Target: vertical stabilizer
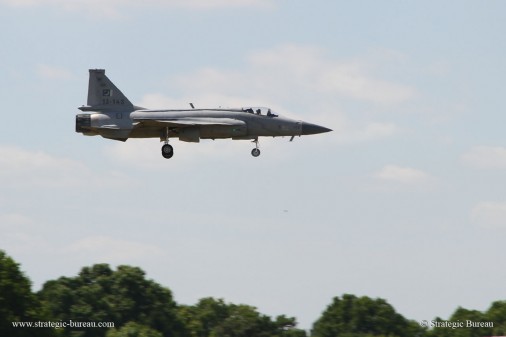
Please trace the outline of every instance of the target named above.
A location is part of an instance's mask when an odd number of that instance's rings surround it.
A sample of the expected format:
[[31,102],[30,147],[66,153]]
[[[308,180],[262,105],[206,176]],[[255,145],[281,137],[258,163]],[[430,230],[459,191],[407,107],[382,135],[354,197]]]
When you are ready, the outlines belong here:
[[105,74],[105,69],[90,69],[87,106],[102,110],[121,111],[130,111],[134,110],[134,106],[126,97],[109,79]]

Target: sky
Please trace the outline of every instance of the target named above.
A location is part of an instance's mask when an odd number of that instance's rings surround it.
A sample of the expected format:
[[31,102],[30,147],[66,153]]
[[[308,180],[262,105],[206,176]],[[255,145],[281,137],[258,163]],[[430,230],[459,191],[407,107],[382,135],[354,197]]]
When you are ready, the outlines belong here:
[[[100,263],[142,267],[147,277],[171,289],[178,304],[194,304],[201,298],[210,296],[257,307],[263,314],[296,316],[301,328],[309,329],[333,298],[347,293],[385,299],[402,315],[415,321],[449,317],[458,306],[483,311],[494,301],[506,299],[504,258],[506,229],[506,153],[504,95],[506,72],[505,1],[429,1],[167,0],[73,0],[0,0],[0,93],[2,125],[0,136],[0,247],[18,262],[37,292],[47,280],[75,276],[82,267]],[[161,157],[159,139],[132,139],[124,143],[75,133],[75,115],[86,102],[89,68],[101,68],[135,105],[152,108],[215,107],[269,106],[278,114],[329,127],[334,132],[297,138],[260,139],[261,157],[252,158],[250,141],[204,140],[197,144],[171,140],[176,155],[168,161]]]

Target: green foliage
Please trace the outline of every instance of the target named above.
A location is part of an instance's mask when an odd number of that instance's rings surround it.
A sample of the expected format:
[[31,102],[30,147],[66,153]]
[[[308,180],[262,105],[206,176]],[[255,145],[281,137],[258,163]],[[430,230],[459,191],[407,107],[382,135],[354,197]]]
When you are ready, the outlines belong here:
[[[43,316],[39,303],[31,290],[31,283],[27,277],[20,271],[19,266],[13,259],[6,255],[4,251],[0,250],[0,336],[21,337],[34,335],[32,331],[28,328],[14,328],[11,322],[32,322],[41,320]],[[37,330],[38,336],[52,336],[55,332],[50,329],[41,328]]]
[[[204,298],[192,306],[177,306],[170,291],[151,280],[146,280],[144,271],[136,267],[122,266],[113,271],[106,263],[83,268],[77,277],[62,277],[56,280],[46,282],[38,294],[32,294],[30,280],[23,275],[15,261],[0,250],[0,336],[22,337],[35,335],[41,337],[242,337],[307,337],[306,332],[296,328],[296,319],[282,315],[275,318],[260,314],[255,307],[245,305],[227,304],[222,299]],[[448,320],[434,319],[440,322],[463,322],[464,326],[454,329],[450,327],[436,327],[429,330],[420,327],[418,322],[410,321],[399,314],[384,300],[345,294],[340,298],[336,296],[313,326],[312,337],[476,337],[498,335],[506,335],[506,301],[495,301],[486,312],[458,308]],[[63,329],[41,328],[12,328],[12,322],[70,322],[114,322],[116,328],[67,328]],[[493,322],[494,327],[466,327],[468,321],[475,322]]]
[[178,313],[190,332],[191,336],[198,337],[206,337],[211,335],[212,330],[229,316],[229,310],[228,305],[225,304],[223,300],[216,300],[212,298],[203,298],[194,306],[181,306]]
[[305,332],[295,328],[296,322],[294,318],[288,318],[284,316],[278,316],[274,321],[269,317],[261,314],[257,312],[256,308],[245,305],[226,304],[222,299],[217,300],[212,298],[203,298],[194,306],[182,306],[179,311],[181,319],[184,321],[192,337],[278,337],[306,337]]
[[113,328],[107,332],[106,337],[163,337],[163,335],[159,332],[146,326],[133,322],[129,322],[122,327],[118,329]]
[[[57,280],[46,282],[39,293],[40,297],[50,313],[53,320],[74,321],[114,322],[116,327],[121,327],[129,322],[136,322],[161,332],[163,336],[185,336],[184,328],[177,318],[176,305],[169,290],[150,280],[145,280],[145,273],[139,268],[127,266],[119,266],[115,272],[106,264],[99,264],[83,268],[77,277],[71,278],[63,277]],[[108,328],[83,329],[79,328],[66,328],[66,333],[73,332],[77,335],[84,337],[104,337]]]
[[506,301],[497,301],[493,302],[491,306],[486,313],[486,320],[494,323],[494,327],[491,335],[498,336],[502,336],[506,335]]
[[[468,320],[472,322],[486,322],[487,320],[486,315],[480,311],[474,310],[470,310],[459,307],[453,314],[448,321],[457,322],[465,322]],[[464,337],[485,336],[489,336],[493,333],[491,328],[468,328],[464,328],[454,329],[454,334],[451,336],[458,337]]]
[[32,294],[30,281],[25,277],[19,269],[19,265],[2,251],[0,251],[0,335],[8,335],[6,329],[12,326],[11,321],[24,321],[30,318],[30,312],[34,304],[34,299]]
[[492,328],[484,327],[467,327],[467,321],[476,322],[486,322],[490,321],[486,314],[476,310],[470,310],[459,307],[450,317],[448,320],[443,320],[438,317],[434,320],[435,322],[453,324],[456,326],[455,328],[442,326],[443,327],[435,327],[427,333],[427,337],[471,337],[492,336]]
[[377,336],[402,337],[411,337],[422,336],[425,331],[417,324],[406,319],[401,315],[395,312],[392,306],[382,299],[372,299],[368,297],[357,297],[353,295],[345,294],[340,298],[336,296],[319,319],[314,324],[311,337],[354,337]]

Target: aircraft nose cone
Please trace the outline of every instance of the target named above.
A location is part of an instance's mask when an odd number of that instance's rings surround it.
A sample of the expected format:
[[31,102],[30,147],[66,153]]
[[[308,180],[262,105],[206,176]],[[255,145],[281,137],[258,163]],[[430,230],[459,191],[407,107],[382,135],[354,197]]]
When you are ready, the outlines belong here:
[[323,133],[333,131],[330,129],[325,127],[310,123],[302,122],[301,136],[302,135],[307,135]]

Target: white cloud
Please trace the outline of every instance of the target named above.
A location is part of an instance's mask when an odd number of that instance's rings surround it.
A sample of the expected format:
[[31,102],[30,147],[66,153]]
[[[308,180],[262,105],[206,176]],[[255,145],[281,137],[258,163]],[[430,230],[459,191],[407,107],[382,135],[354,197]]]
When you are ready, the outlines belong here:
[[387,121],[373,121],[374,115],[367,111],[362,112],[367,115],[366,119],[351,115],[342,110],[342,100],[359,101],[373,106],[378,105],[392,107],[413,99],[417,94],[415,88],[381,79],[372,75],[378,66],[376,61],[368,59],[338,60],[328,57],[323,49],[303,45],[287,44],[270,49],[251,52],[246,59],[246,64],[241,70],[206,67],[189,74],[185,74],[171,78],[170,85],[177,88],[185,99],[171,99],[159,94],[147,94],[142,105],[149,107],[172,106],[176,107],[185,106],[191,101],[199,107],[208,106],[238,107],[251,105],[268,106],[281,115],[300,119],[330,127],[335,132],[324,137],[340,143],[369,141],[389,137],[398,133],[400,129],[395,123]]
[[269,8],[275,5],[272,0],[162,0],[153,1],[170,6],[186,7],[190,8],[201,9],[219,8],[232,7],[260,7]]
[[122,182],[128,181],[121,172],[94,172],[80,162],[70,159],[57,157],[46,153],[42,151],[30,151],[17,147],[0,145],[0,183],[5,187],[9,186],[18,188],[21,187],[43,187],[60,188],[104,186],[118,185]]
[[49,258],[55,256],[65,255],[69,261],[74,261],[78,260],[84,263],[102,262],[117,263],[134,263],[144,259],[163,256],[166,254],[162,248],[154,245],[100,235],[88,236],[69,243],[67,238],[55,245],[56,240],[50,235],[48,235],[48,228],[54,228],[47,224],[43,224],[39,221],[31,219],[23,215],[17,214],[0,214],[0,229],[4,233],[0,238],[0,246],[12,253],[30,255],[43,253],[43,255]]
[[370,73],[370,64],[360,60],[345,61],[333,60],[325,56],[323,50],[317,48],[297,45],[283,45],[273,49],[255,52],[248,57],[248,67],[244,72],[220,70],[211,68],[200,69],[196,74],[179,78],[178,84],[194,91],[199,90],[209,92],[219,91],[241,96],[247,93],[254,93],[261,97],[266,97],[279,100],[280,95],[292,100],[295,96],[298,101],[306,97],[318,100],[324,97],[335,99],[336,95],[346,98],[381,104],[397,104],[412,99],[415,95],[415,90],[411,87],[390,82],[373,77]]
[[399,127],[392,123],[382,123],[372,122],[368,124],[364,125],[354,125],[346,122],[339,128],[335,130],[336,134],[336,139],[341,143],[351,143],[372,141],[392,136],[400,132]]
[[69,246],[64,249],[67,253],[85,256],[92,259],[103,261],[119,263],[123,263],[161,256],[165,254],[163,250],[157,246],[131,241],[103,236],[90,236],[82,239],[69,245]]
[[46,65],[48,64],[42,64],[37,67],[37,71],[38,75],[44,78],[54,80],[66,80],[72,78],[72,74],[68,70],[61,67]]
[[494,228],[506,228],[506,202],[480,202],[472,209],[471,213],[471,217],[474,222],[483,227]]
[[132,139],[124,143],[107,143],[104,148],[104,156],[116,162],[124,163],[132,167],[136,167],[142,169],[148,169],[163,170],[164,168],[160,148],[161,146],[158,139]]
[[384,104],[394,104],[403,102],[412,98],[415,93],[411,88],[371,77],[365,73],[360,64],[349,63],[340,65],[334,64],[329,66],[327,71],[321,73],[320,76],[315,83],[319,86],[320,90],[327,90],[330,92],[340,94],[350,98]]
[[43,227],[47,228],[47,226],[40,226],[40,224],[37,220],[26,214],[10,212],[12,213],[4,213],[0,214],[0,231],[3,235],[0,235],[0,247],[12,253],[27,254],[37,254],[41,252],[49,253],[55,249],[51,246],[43,236]]
[[6,213],[4,214],[0,214],[0,225],[5,227],[6,228],[9,226],[16,226],[30,224],[32,223],[32,219],[29,217],[23,214],[15,213]]
[[84,12],[90,15],[113,18],[122,17],[125,11],[136,8],[140,6],[150,6],[154,8],[182,8],[200,10],[230,8],[245,7],[272,8],[275,3],[271,0],[145,0],[141,2],[133,0],[109,0],[105,1],[99,0],[0,0],[0,4],[4,4],[12,7],[25,8],[39,7],[46,6],[67,11],[80,12]]
[[480,169],[506,169],[506,148],[502,147],[478,146],[473,147],[466,153],[461,156],[461,161],[468,166]]
[[395,165],[387,165],[373,175],[377,178],[385,181],[389,181],[404,184],[421,184],[427,182],[431,180],[431,176],[424,171],[408,167],[403,167]]

